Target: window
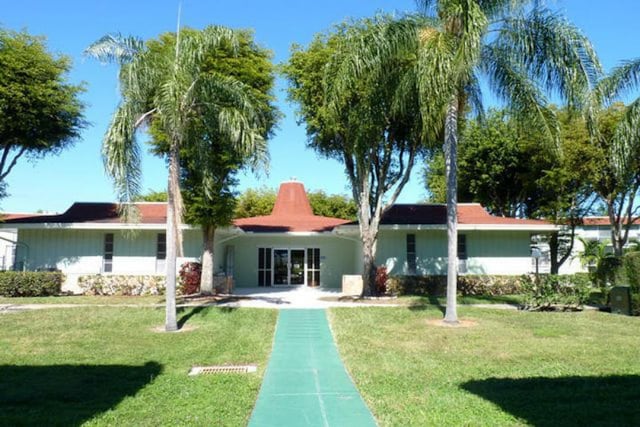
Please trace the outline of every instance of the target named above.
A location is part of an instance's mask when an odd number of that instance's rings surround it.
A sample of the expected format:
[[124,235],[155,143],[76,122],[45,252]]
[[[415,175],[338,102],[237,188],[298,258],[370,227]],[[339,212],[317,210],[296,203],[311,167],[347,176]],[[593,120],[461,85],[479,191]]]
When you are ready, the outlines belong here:
[[258,286],[271,286],[272,282],[272,248],[258,248]]
[[114,241],[114,234],[112,233],[105,234],[104,243],[103,269],[103,272],[108,273],[112,272],[113,266]]
[[406,244],[407,266],[407,270],[408,274],[416,274],[416,243],[415,234],[406,234]]
[[162,273],[165,271],[166,259],[166,233],[157,233],[156,252],[156,273]]
[[458,237],[457,253],[458,261],[458,272],[462,274],[467,273],[467,254],[466,239],[466,235],[462,234],[459,234]]
[[458,259],[462,260],[466,260],[467,258],[466,236],[467,235],[461,234],[459,234],[458,237],[457,253]]
[[320,285],[320,248],[307,248],[307,286],[315,287]]

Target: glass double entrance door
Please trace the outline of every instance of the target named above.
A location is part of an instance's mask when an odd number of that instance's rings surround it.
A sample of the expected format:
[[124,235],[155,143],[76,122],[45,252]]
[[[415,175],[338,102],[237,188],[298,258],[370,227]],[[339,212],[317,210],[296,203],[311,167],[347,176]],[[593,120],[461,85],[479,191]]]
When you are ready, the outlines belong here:
[[305,282],[305,249],[273,249],[273,256],[274,266],[273,275],[273,285],[303,285]]

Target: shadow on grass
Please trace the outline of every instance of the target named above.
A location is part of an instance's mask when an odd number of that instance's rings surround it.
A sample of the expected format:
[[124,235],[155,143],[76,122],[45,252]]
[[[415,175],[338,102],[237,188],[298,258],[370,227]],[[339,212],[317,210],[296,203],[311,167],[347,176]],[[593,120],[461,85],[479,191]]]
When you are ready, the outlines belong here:
[[94,417],[114,407],[127,396],[132,396],[154,380],[162,371],[162,366],[154,361],[141,366],[109,365],[62,365],[28,366],[0,365],[0,425],[54,425],[79,426]]
[[619,376],[585,377],[566,377],[552,378],[540,377],[519,379],[495,378],[464,383],[462,388],[499,406],[505,411],[529,424],[537,426],[568,426],[597,425],[626,426],[640,425],[640,375],[621,375]]
[[215,310],[219,311],[223,313],[229,313],[235,311],[237,307],[232,307],[224,306],[220,307],[203,305],[202,306],[188,307],[181,307],[177,308],[177,314],[185,313],[177,320],[178,329],[181,329],[191,318],[200,314],[211,310]]
[[445,314],[446,306],[442,304],[440,298],[433,295],[427,295],[429,296],[424,296],[420,298],[420,300],[413,302],[408,306],[409,310],[416,311],[420,311],[429,309],[433,307],[437,308],[442,314]]

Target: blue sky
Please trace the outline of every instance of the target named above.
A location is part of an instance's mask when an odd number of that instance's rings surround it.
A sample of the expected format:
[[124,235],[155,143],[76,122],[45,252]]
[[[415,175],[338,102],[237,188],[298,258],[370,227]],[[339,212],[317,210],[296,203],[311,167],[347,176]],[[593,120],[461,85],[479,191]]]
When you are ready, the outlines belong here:
[[[114,32],[136,35],[146,39],[167,31],[175,31],[178,0],[83,0],[22,0],[5,2],[0,20],[2,27],[47,36],[50,51],[70,56],[73,60],[72,82],[84,82],[87,90],[82,97],[87,106],[86,119],[91,123],[74,146],[58,156],[18,164],[8,178],[10,196],[0,202],[0,207],[6,212],[63,211],[74,201],[114,201],[114,193],[111,183],[103,171],[100,149],[101,140],[118,99],[115,67],[102,65],[82,57],[83,49],[104,34]],[[369,16],[378,11],[402,12],[415,10],[414,0],[326,0],[319,2],[284,0],[241,0],[231,1],[183,0],[182,24],[199,29],[209,24],[218,24],[236,28],[253,28],[257,42],[272,50],[276,62],[286,61],[292,43],[307,44],[315,33],[325,30],[347,18]],[[268,176],[241,175],[240,189],[265,185],[275,187],[282,181],[294,177],[303,182],[308,189],[322,189],[331,193],[349,193],[342,166],[338,162],[322,159],[307,148],[304,127],[296,125],[295,108],[286,101],[283,81],[279,80],[276,92],[281,110],[285,115],[274,138],[270,142],[271,166]],[[623,60],[640,56],[640,27],[636,24],[640,12],[640,3],[635,0],[616,0],[606,4],[595,0],[546,0],[549,6],[560,10],[591,38],[607,70]],[[163,160],[146,155],[143,164],[144,188],[163,189],[166,185],[166,168]],[[399,201],[408,203],[423,200],[426,196],[420,178],[419,166]]]

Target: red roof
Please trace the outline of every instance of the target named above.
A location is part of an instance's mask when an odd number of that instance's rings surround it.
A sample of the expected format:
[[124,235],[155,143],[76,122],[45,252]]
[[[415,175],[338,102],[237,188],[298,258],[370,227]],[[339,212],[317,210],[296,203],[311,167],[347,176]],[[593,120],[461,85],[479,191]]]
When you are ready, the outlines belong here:
[[[381,221],[382,224],[423,225],[441,225],[446,224],[447,214],[447,210],[445,205],[428,204],[396,204],[389,209],[384,215]],[[490,215],[480,204],[474,203],[458,204],[458,224],[488,225],[550,225],[548,221],[501,217]]]
[[314,215],[306,194],[303,184],[299,182],[286,182],[281,184],[271,215],[236,219],[233,224],[245,231],[254,232],[315,232],[330,231],[337,226],[351,222],[347,220]]
[[[32,214],[9,215],[4,221],[6,223],[18,224],[33,223],[116,223],[121,222],[118,212],[118,204],[112,203],[75,202],[68,210],[61,214],[50,215]],[[139,222],[145,224],[162,224],[166,223],[166,203],[136,203],[140,215]]]
[[[595,216],[593,217],[587,217],[583,218],[583,225],[588,226],[611,226],[610,220],[608,216]],[[637,224],[640,222],[640,218],[636,217],[632,221],[633,224]],[[623,221],[624,224],[628,224],[627,223],[626,217]]]

